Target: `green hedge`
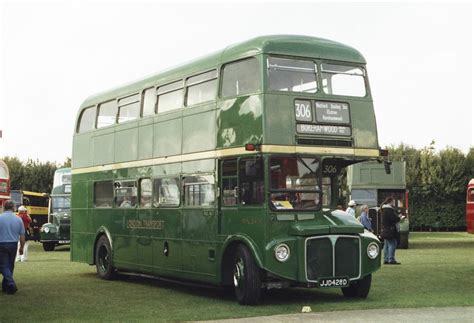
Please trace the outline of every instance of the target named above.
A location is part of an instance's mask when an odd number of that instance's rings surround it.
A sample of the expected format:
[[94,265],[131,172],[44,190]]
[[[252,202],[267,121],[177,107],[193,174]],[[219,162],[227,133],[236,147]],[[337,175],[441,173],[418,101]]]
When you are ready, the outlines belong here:
[[410,202],[409,206],[411,230],[462,230],[466,230],[465,214],[467,182],[474,177],[474,147],[466,155],[457,149],[449,147],[436,153],[433,141],[431,145],[422,149],[418,149],[402,144],[397,147],[387,147],[393,159],[400,158],[406,160],[406,173],[407,187],[410,192]]

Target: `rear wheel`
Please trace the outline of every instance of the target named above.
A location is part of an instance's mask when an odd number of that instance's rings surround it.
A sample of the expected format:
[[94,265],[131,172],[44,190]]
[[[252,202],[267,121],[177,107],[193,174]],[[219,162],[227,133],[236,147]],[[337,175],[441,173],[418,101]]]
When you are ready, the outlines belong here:
[[360,280],[351,282],[349,286],[347,287],[341,288],[342,292],[346,297],[355,298],[365,298],[367,297],[370,290],[371,284],[371,274],[368,275]]
[[409,243],[408,236],[409,236],[408,232],[404,232],[400,234],[399,248],[402,249],[408,249],[409,245]]
[[95,262],[98,276],[103,279],[108,280],[114,279],[116,276],[116,269],[112,265],[111,246],[109,241],[106,236],[101,236],[98,241],[95,252]]
[[242,245],[238,245],[234,258],[233,279],[236,297],[239,303],[243,305],[253,305],[258,303],[261,297],[261,282],[260,271],[252,255],[246,246]]
[[46,252],[53,251],[55,248],[55,243],[53,242],[45,242],[44,241],[43,246],[44,251],[48,251]]

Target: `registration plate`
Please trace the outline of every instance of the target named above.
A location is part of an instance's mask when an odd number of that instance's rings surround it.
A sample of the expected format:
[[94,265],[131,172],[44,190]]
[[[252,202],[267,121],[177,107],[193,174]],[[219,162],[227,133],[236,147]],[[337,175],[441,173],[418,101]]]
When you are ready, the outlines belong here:
[[68,244],[71,242],[68,240],[61,240],[57,243],[64,244]]
[[332,278],[328,278],[320,279],[319,282],[319,287],[326,288],[345,287],[349,286],[349,279],[346,277],[336,277]]

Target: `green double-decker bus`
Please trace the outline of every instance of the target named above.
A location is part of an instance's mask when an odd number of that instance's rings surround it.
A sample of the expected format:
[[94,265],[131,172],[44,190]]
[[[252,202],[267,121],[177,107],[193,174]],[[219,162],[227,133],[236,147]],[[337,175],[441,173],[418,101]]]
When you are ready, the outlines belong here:
[[356,219],[336,208],[339,197],[341,170],[351,164],[380,157],[375,117],[364,58],[357,50],[334,41],[304,36],[264,36],[230,46],[219,52],[145,79],[86,99],[78,113],[73,142],[71,252],[71,260],[96,265],[99,278],[112,279],[120,271],[234,287],[237,300],[242,304],[257,304],[264,289],[291,287],[341,288],[344,296],[365,298],[369,292],[373,272],[380,268],[380,243],[373,234],[366,232]]

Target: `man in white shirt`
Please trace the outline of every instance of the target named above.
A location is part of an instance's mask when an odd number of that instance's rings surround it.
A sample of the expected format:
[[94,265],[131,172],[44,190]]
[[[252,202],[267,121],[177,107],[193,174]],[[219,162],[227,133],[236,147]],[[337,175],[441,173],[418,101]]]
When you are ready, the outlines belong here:
[[347,213],[355,218],[356,213],[355,210],[357,204],[356,203],[354,200],[351,200],[348,204],[348,208],[346,210]]

